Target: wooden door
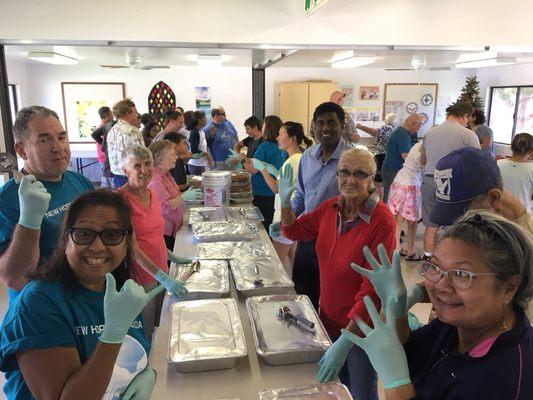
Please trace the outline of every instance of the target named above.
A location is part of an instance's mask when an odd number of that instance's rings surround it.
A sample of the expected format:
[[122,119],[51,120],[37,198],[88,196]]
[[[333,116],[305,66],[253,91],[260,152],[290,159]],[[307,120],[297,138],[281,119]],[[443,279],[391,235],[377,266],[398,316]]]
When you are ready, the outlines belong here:
[[310,126],[315,108],[322,103],[329,101],[331,95],[334,91],[338,90],[338,82],[309,82],[309,101],[308,106],[309,112],[307,124]]
[[278,105],[277,112],[282,121],[291,121],[298,122],[302,124],[306,133],[309,128],[308,123],[309,119],[308,112],[308,84],[304,82],[296,82],[294,83],[280,83],[277,85]]

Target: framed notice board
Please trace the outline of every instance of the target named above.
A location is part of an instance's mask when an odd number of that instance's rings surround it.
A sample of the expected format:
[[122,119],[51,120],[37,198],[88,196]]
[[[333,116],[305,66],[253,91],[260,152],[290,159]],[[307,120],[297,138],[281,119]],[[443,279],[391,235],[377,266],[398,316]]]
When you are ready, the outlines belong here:
[[383,120],[388,113],[395,113],[397,116],[397,124],[401,125],[410,114],[417,113],[421,115],[423,123],[418,133],[419,137],[423,136],[426,131],[434,125],[436,114],[436,105],[438,93],[438,83],[386,83],[384,91]]

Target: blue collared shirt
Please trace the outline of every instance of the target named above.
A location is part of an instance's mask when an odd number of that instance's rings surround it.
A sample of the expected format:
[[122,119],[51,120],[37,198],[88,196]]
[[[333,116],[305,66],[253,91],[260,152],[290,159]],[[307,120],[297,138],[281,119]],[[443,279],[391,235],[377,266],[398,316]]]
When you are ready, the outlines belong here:
[[337,183],[336,174],[338,163],[342,153],[349,148],[343,139],[341,138],[335,150],[325,163],[322,159],[322,145],[320,144],[311,147],[304,152],[301,158],[298,171],[298,181],[297,188],[291,202],[292,208],[296,215],[312,212],[316,207],[324,201],[339,194]]

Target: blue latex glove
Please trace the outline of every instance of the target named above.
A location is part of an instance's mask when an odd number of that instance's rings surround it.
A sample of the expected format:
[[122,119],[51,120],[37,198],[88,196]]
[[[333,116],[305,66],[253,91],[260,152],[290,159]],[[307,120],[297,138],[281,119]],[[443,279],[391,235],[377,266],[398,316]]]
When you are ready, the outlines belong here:
[[135,376],[135,377],[130,383],[123,394],[120,398],[122,400],[149,400],[156,382],[156,374],[154,370],[148,365],[147,368]]
[[282,208],[289,208],[291,205],[291,198],[292,194],[296,188],[293,184],[293,170],[291,165],[287,164],[285,168],[281,172],[281,174],[279,178],[278,189],[280,199],[280,203]]
[[106,273],[106,290],[104,298],[104,325],[102,333],[99,340],[105,343],[116,344],[121,343],[126,335],[133,321],[140,313],[151,299],[165,289],[161,285],[146,293],[142,287],[129,278],[118,293],[116,289],[116,282],[112,274]]
[[201,201],[203,198],[203,193],[201,189],[192,187],[187,190],[181,194],[183,201]]
[[29,229],[40,229],[43,217],[48,208],[51,197],[42,183],[36,179],[34,175],[23,175],[18,191],[20,208],[20,214],[18,224]]
[[270,164],[254,158],[252,158],[252,163],[254,168],[260,171],[264,169],[266,169],[268,173],[272,175],[277,178],[279,175],[279,170],[272,165]]
[[272,223],[269,227],[269,236],[272,238],[274,238],[282,236],[282,231],[281,227],[280,222],[274,222],[276,223]]
[[371,282],[381,300],[383,307],[387,304],[392,304],[394,318],[401,318],[406,316],[408,310],[407,303],[407,290],[402,276],[400,262],[400,255],[398,251],[394,251],[392,259],[392,264],[389,260],[385,247],[380,243],[377,249],[381,264],[375,259],[368,246],[364,247],[363,252],[368,262],[372,268],[372,270],[365,269],[351,262],[351,267],[360,274],[368,278]]
[[353,343],[345,336],[341,335],[328,349],[321,359],[318,364],[319,368],[317,375],[317,380],[322,383],[331,381],[337,378],[340,370],[344,364],[349,352],[353,346]]
[[177,280],[171,277],[167,274],[161,270],[158,270],[154,277],[159,283],[164,286],[168,293],[179,299],[188,293],[188,291],[183,282]]
[[355,320],[359,327],[366,337],[362,338],[344,329],[340,331],[344,337],[363,349],[366,353],[372,365],[376,371],[385,388],[389,389],[410,383],[409,371],[406,356],[403,347],[398,338],[395,325],[395,318],[393,314],[393,305],[392,301],[387,301],[386,322],[382,322],[377,311],[369,296],[364,296],[364,302],[374,326],[374,330],[360,319]]
[[178,256],[169,250],[167,248],[167,259],[172,262],[176,264],[189,264],[193,262],[193,260],[188,258]]

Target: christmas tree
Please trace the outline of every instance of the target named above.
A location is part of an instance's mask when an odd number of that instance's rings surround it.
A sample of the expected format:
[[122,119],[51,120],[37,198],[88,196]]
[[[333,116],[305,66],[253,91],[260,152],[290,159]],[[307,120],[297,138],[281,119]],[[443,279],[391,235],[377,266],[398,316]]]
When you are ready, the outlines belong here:
[[483,101],[481,98],[479,90],[479,82],[476,76],[471,76],[466,78],[466,83],[462,90],[461,89],[461,94],[458,99],[456,103],[459,102],[469,102],[474,108],[479,109],[484,109]]

